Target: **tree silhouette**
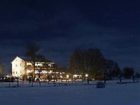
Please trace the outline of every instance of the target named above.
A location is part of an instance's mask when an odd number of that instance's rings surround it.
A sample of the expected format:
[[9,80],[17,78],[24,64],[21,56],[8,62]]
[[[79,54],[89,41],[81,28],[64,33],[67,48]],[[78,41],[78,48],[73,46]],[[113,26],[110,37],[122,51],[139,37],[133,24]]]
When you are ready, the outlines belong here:
[[111,79],[114,77],[120,77],[121,70],[120,69],[119,65],[115,62],[112,60],[110,60],[106,59],[100,50],[101,49],[95,48],[91,48],[89,49],[77,49],[73,52],[71,56],[70,55],[69,68],[70,72],[75,73],[79,73],[79,74],[83,73],[83,74],[87,73],[91,76],[89,77],[94,77],[96,79],[100,80],[104,80],[104,83],[106,83],[106,80]]
[[76,49],[73,53],[70,58],[70,63],[69,68],[71,72],[76,73],[86,73],[91,74],[89,75],[96,77],[94,76],[101,74],[99,75],[104,74],[104,70],[106,69],[106,61],[103,55],[99,49],[95,48],[96,49],[90,48],[92,49]]
[[1,62],[0,64],[0,77],[3,77],[4,75],[4,66]]
[[106,66],[107,72],[107,76],[110,80],[111,79],[114,77],[119,77],[121,71],[119,66],[118,63],[117,63],[112,60],[108,60],[105,62],[107,62]]
[[126,67],[123,69],[123,73],[124,77],[128,79],[132,77],[133,75],[134,77],[134,69],[130,67]]
[[33,82],[35,78],[35,64],[37,60],[39,51],[40,51],[40,46],[35,42],[31,42],[26,45],[26,50],[25,54],[26,54],[28,60],[32,63],[33,67],[32,80],[32,85],[33,87]]

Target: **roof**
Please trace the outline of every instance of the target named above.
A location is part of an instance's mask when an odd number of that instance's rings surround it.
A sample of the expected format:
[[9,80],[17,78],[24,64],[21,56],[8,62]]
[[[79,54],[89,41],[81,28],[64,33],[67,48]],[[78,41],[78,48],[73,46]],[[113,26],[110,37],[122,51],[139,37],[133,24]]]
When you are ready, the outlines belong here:
[[[19,59],[23,60],[27,62],[31,62],[32,60],[26,57],[22,57],[16,56],[16,58],[11,62],[13,62],[17,59]],[[36,58],[36,62],[49,62],[54,63],[54,62],[45,58]]]
[[11,63],[18,59],[23,60],[23,61],[25,60],[20,57],[16,56],[14,60],[13,59]]

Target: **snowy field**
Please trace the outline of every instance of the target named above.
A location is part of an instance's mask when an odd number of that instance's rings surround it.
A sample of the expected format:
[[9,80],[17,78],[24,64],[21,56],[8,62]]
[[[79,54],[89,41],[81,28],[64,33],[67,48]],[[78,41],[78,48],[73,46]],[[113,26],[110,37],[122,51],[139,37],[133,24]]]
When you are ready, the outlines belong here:
[[96,88],[95,85],[88,85],[60,86],[45,86],[45,85],[41,87],[38,86],[34,87],[16,87],[12,88],[6,87],[0,87],[0,105],[140,105],[140,82],[136,83],[120,84],[116,84],[116,82],[112,83],[108,83],[105,88]]

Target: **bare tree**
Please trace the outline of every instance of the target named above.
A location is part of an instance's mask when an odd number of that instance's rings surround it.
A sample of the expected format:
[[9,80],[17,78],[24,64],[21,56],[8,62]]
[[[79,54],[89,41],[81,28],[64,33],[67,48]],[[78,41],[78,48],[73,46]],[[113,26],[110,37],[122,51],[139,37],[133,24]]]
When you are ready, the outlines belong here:
[[[69,67],[70,71],[73,73],[77,73],[84,74],[88,73],[89,74],[88,79],[88,80],[92,80],[93,76],[95,78],[98,76],[102,77],[100,76],[105,75],[104,73],[106,72],[104,72],[106,69],[106,58],[105,60],[104,56],[100,50],[100,49],[95,48],[91,48],[89,49],[76,49],[73,53],[70,58]],[[86,79],[85,77],[84,79]]]
[[31,82],[32,80],[32,85],[33,87],[33,83],[35,78],[35,65],[38,55],[38,54],[40,50],[40,46],[36,43],[38,42],[31,42],[27,44],[26,47],[26,53],[25,51],[26,56],[30,62],[31,62],[33,66],[32,78]]

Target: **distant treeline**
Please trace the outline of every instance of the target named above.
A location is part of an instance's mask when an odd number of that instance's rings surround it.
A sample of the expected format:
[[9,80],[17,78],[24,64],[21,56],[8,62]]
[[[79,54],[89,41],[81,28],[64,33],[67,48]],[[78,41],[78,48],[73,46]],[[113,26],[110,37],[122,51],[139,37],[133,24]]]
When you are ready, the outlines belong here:
[[106,78],[107,79],[111,79],[117,77],[122,78],[122,77],[126,78],[130,78],[134,76],[138,76],[139,74],[134,72],[134,69],[131,67],[125,67],[122,71],[120,68],[117,62],[114,61],[106,58],[105,57],[101,51],[99,50],[101,49],[95,48],[92,48],[88,49],[76,49],[72,54],[70,57],[69,66],[69,71],[73,73],[87,73],[89,74],[91,78],[100,79]]

